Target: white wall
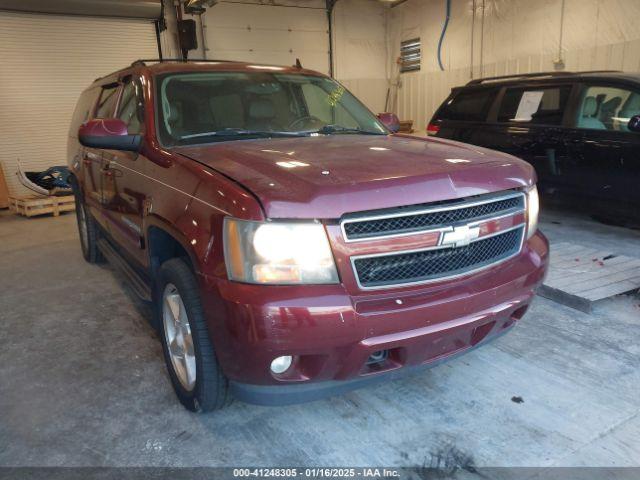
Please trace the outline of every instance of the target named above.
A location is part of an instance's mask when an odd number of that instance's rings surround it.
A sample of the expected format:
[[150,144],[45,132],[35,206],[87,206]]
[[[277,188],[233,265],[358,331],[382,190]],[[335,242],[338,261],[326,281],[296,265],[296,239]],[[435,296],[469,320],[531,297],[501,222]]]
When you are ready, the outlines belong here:
[[384,112],[388,82],[386,28],[386,19],[387,6],[375,0],[338,0],[333,14],[334,48],[334,76],[340,81],[375,113]]
[[[393,67],[392,83],[400,82],[399,88],[394,88],[392,107],[401,117],[415,119],[415,128],[422,129],[453,86],[463,84],[471,78],[471,30],[473,15],[472,0],[452,0],[451,19],[443,46],[443,61],[446,71],[440,72],[437,64],[436,51],[445,13],[445,0],[410,0],[388,11],[389,65]],[[558,57],[562,0],[485,0],[484,33],[482,38],[482,0],[476,0],[474,41],[474,77],[555,70],[554,62]],[[640,70],[640,0],[565,0],[562,58],[568,71],[601,69]],[[395,64],[400,42],[416,36],[422,37],[423,65],[421,72],[398,75]],[[481,54],[481,38],[484,48]]]

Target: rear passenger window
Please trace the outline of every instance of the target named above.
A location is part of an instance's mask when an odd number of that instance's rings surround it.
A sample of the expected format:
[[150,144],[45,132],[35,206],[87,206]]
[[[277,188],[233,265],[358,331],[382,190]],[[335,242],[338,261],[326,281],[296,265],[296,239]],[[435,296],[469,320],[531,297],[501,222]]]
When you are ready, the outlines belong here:
[[113,116],[115,108],[117,98],[118,86],[110,86],[112,87],[103,88],[97,107],[95,117],[98,118],[110,118]]
[[514,122],[528,124],[561,125],[571,86],[567,85],[558,87],[536,88],[508,88],[504,95],[497,118],[498,122]]
[[438,119],[445,120],[468,121],[484,121],[492,102],[496,95],[496,89],[484,89],[473,91],[463,91],[457,94],[444,105],[438,115]]

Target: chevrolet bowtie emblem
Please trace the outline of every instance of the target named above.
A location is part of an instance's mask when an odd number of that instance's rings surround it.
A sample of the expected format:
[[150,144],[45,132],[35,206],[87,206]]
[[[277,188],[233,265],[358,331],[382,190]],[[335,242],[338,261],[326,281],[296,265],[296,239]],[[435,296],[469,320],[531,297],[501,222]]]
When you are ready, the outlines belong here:
[[480,234],[480,226],[470,227],[467,225],[463,225],[465,226],[450,227],[450,230],[444,232],[441,245],[445,246],[460,247],[468,245],[474,240],[478,238]]

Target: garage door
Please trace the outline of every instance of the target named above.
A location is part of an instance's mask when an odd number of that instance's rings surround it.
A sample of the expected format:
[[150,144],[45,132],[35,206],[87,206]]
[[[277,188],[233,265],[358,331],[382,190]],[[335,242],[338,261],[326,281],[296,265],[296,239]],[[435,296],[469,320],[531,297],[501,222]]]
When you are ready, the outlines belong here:
[[328,22],[324,2],[308,1],[299,3],[309,5],[303,8],[296,6],[264,5],[222,2],[207,10],[206,14],[207,30],[207,45],[210,50],[209,57],[281,65],[294,65],[296,58],[300,59],[304,67],[327,73],[329,69],[329,49]]
[[0,159],[10,191],[13,195],[29,193],[19,183],[15,173],[18,159],[25,170],[43,170],[50,166],[66,164],[66,144],[70,119],[79,93],[98,77],[124,67],[139,58],[154,58],[158,56],[154,24],[148,20],[138,20],[0,12]]

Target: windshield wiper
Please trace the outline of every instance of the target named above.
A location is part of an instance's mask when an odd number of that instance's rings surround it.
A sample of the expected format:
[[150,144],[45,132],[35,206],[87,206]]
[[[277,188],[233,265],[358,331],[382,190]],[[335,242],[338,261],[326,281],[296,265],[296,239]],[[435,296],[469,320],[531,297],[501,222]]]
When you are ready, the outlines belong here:
[[329,124],[324,126],[315,132],[313,133],[326,134],[354,134],[377,135],[384,135],[384,132],[379,132],[364,130],[356,128],[350,128],[332,124]]
[[239,128],[226,128],[220,130],[184,135],[177,140],[185,140],[195,138],[215,136],[258,136],[267,138],[270,137],[289,137],[306,136],[309,134],[305,132],[266,131],[245,129]]

